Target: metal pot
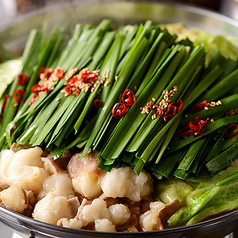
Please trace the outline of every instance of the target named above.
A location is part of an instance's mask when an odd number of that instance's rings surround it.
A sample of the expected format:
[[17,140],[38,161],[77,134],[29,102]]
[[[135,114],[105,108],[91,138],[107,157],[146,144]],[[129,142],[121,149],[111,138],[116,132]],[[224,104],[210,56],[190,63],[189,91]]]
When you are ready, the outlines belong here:
[[[23,47],[28,34],[32,28],[41,27],[43,22],[47,21],[50,28],[57,24],[61,25],[74,24],[77,22],[89,23],[97,23],[104,18],[109,18],[113,21],[115,25],[143,22],[148,19],[152,20],[156,23],[168,23],[183,22],[187,27],[200,28],[211,33],[238,37],[238,22],[221,15],[194,7],[190,7],[178,4],[169,5],[171,4],[150,2],[134,1],[84,1],[67,3],[36,11],[18,19],[11,25],[5,26],[0,29],[0,45],[12,56],[16,56]],[[70,229],[56,226],[37,221],[2,207],[0,207],[0,221],[13,229],[24,237],[55,237],[80,238],[99,237],[103,238],[108,237],[133,237],[137,238],[144,237],[176,238],[183,237],[223,237],[238,228],[238,210],[216,218],[190,226],[151,232],[123,233],[109,233]]]
[[231,17],[237,20],[238,20],[238,0],[223,0],[221,6],[221,12],[222,12],[226,15]]

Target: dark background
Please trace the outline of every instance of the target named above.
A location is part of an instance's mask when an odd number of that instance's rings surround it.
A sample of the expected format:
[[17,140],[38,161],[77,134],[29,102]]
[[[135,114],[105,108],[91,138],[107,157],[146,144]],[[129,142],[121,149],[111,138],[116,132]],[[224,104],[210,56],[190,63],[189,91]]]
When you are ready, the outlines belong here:
[[[21,13],[23,13],[36,8],[43,7],[48,5],[57,4],[57,3],[67,1],[65,0],[17,0],[18,10]],[[195,6],[199,6],[204,8],[213,10],[218,11],[219,11],[221,0],[175,0],[171,1],[167,0],[169,1],[162,1],[165,2],[179,2],[184,3]],[[72,1],[73,0],[68,0],[68,2]],[[159,0],[157,1],[160,2]],[[79,1],[81,0],[77,0]]]

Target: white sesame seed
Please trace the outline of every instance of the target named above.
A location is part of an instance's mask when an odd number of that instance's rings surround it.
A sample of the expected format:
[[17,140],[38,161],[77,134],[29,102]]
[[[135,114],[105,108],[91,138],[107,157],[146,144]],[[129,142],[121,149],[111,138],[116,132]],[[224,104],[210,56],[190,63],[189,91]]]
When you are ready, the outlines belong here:
[[104,87],[107,87],[109,85],[109,81],[107,81],[104,83]]

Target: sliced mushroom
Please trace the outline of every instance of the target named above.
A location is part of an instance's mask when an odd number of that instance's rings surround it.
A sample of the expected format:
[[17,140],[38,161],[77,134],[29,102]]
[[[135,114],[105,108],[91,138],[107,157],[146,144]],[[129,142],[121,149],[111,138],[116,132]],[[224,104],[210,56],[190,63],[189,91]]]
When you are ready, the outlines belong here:
[[27,207],[24,211],[23,214],[27,216],[31,216],[32,212],[33,212],[36,201],[36,198],[33,192],[28,190],[24,190],[25,199],[26,205],[27,203]]
[[139,223],[138,219],[136,215],[132,215],[129,220],[125,223],[119,226],[117,226],[117,231],[126,232],[137,232],[139,229]]
[[71,152],[67,150],[68,151],[64,151],[62,155],[58,158],[55,160],[55,163],[61,168],[65,170],[66,170],[68,164],[70,159],[71,159],[72,155],[72,153]]
[[78,212],[78,211],[82,205],[81,203],[81,206],[77,197],[73,197],[73,198],[68,199],[68,204],[70,209],[73,216],[76,216]]
[[180,201],[177,199],[176,199],[170,203],[165,205],[165,207],[160,210],[159,213],[159,217],[161,221],[162,225],[162,229],[165,229],[166,225],[166,222],[168,219],[169,218],[182,207]]
[[83,199],[80,206],[78,207],[77,212],[77,213],[74,218],[62,218],[57,221],[57,225],[60,226],[72,228],[79,229],[83,226],[83,222],[81,218],[80,217],[81,212],[84,206],[88,204],[88,200],[87,199]]
[[44,162],[44,166],[47,172],[52,175],[53,174],[57,174],[62,172],[63,170],[55,163],[51,157],[45,157],[47,158],[42,157],[42,161]]
[[181,207],[181,202],[177,199],[174,200],[174,201],[169,204],[165,204],[159,201],[150,203],[150,210],[149,210],[140,216],[140,225],[142,229],[142,230],[146,231],[161,230],[165,229],[167,219],[171,216]]
[[57,225],[78,229],[85,228],[85,229],[99,219],[104,219],[111,220],[110,213],[108,209],[107,210],[106,202],[101,199],[97,198],[93,200],[91,204],[85,204],[89,201],[85,200],[84,199],[79,209],[77,215],[72,219],[60,219],[57,223]]

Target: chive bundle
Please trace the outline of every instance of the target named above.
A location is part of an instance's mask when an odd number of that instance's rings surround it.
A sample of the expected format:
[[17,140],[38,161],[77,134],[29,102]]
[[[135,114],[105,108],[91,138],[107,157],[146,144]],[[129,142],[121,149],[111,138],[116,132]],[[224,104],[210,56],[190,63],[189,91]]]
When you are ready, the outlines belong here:
[[[61,155],[65,150],[82,151],[82,158],[91,149],[100,151],[99,155],[100,167],[106,170],[126,164],[132,167],[137,174],[144,168],[152,172],[157,178],[168,177],[172,175],[182,179],[186,179],[192,176],[197,176],[205,172],[216,173],[224,168],[237,157],[237,135],[227,140],[224,136],[225,126],[232,123],[238,123],[238,116],[225,114],[232,109],[237,109],[238,97],[234,89],[238,86],[237,76],[238,76],[237,62],[225,58],[218,52],[208,65],[205,64],[206,50],[201,46],[195,46],[187,39],[177,42],[176,36],[148,21],[143,25],[125,26],[115,30],[110,20],[104,20],[96,27],[89,25],[76,25],[73,34],[69,38],[66,30],[56,27],[48,37],[39,30],[33,30],[30,35],[22,59],[22,67],[21,72],[29,77],[28,84],[20,87],[15,79],[2,96],[2,103],[5,94],[11,95],[2,113],[2,120],[0,126],[0,144],[2,149],[11,147],[12,143],[16,142],[20,145],[40,146],[47,150],[54,151],[56,157]],[[39,72],[43,65],[47,69],[55,69],[59,67],[64,73],[63,79],[54,82],[53,88],[48,92],[40,92],[36,95],[34,103],[30,103],[33,97],[32,87],[43,82],[39,76]],[[90,73],[97,72],[98,82],[87,91],[81,90],[75,95],[65,93],[65,88],[70,81],[83,70]],[[122,103],[122,95],[125,89],[129,89],[134,93],[136,100],[123,117],[116,119],[112,114],[112,108],[117,103]],[[179,131],[198,117],[205,118],[207,124],[198,135],[183,138],[179,135]],[[193,112],[193,108],[204,100],[215,103],[215,107],[203,108],[197,112]],[[12,95],[19,88],[25,92],[22,102],[16,104]],[[183,107],[166,121],[165,116],[169,109],[180,103]],[[93,105],[95,99],[100,100],[102,106],[97,108]],[[162,115],[157,115],[154,110],[155,107],[162,109]],[[148,112],[146,105],[153,105]],[[70,75],[71,71],[76,68],[75,73]],[[222,102],[217,106],[216,101]]]

